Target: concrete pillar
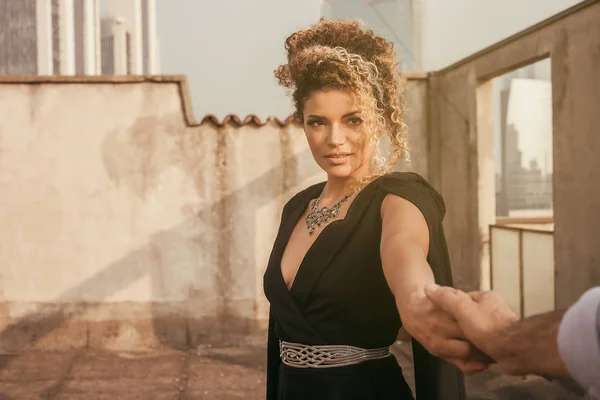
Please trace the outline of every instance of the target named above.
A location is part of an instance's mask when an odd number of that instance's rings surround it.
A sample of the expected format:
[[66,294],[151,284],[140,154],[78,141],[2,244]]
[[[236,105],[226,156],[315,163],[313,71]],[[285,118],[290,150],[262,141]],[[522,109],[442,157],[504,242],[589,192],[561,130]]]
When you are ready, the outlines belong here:
[[555,235],[555,309],[565,309],[575,302],[584,291],[600,284],[600,187],[599,183],[600,159],[597,152],[600,147],[600,137],[598,105],[600,101],[600,68],[598,24],[600,17],[600,3],[596,3],[563,24],[570,30],[558,30],[551,59],[553,110],[553,184]]
[[53,36],[52,31],[52,7],[51,0],[36,0],[36,22],[37,56],[37,74],[42,75],[53,75],[53,51],[52,40]]
[[485,290],[490,290],[490,247],[489,226],[496,222],[495,179],[494,140],[494,115],[493,86],[492,79],[477,86],[476,93],[477,121],[477,156],[478,176],[477,181],[478,217],[481,244],[480,261],[480,289]]

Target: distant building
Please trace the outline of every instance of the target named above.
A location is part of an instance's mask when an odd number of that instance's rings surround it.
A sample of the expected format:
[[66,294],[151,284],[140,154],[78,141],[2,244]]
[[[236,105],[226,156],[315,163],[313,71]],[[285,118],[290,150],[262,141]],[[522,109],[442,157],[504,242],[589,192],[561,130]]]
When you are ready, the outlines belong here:
[[550,65],[548,61],[542,61],[504,75],[494,80],[494,85],[498,85],[497,94],[499,100],[497,111],[499,113],[498,138],[495,151],[499,170],[496,176],[496,212],[498,216],[509,216],[517,210],[522,215],[524,210],[546,210],[551,213],[553,207],[552,196],[552,128]]
[[107,0],[107,18],[113,21],[119,21],[123,31],[127,33],[128,53],[126,56],[130,65],[130,73],[135,74],[159,74],[158,59],[158,43],[156,21],[156,7],[155,0]]
[[108,17],[100,19],[99,0],[1,0],[0,5],[0,74],[77,75],[118,74],[159,74],[158,45],[156,23],[156,8],[154,0],[109,0]]
[[367,28],[372,30],[385,39],[394,43],[395,50],[400,58],[402,69],[407,72],[423,72],[422,62],[423,10],[422,0],[325,0],[322,11],[322,16],[328,19],[339,20],[359,19],[364,22]]
[[[507,208],[509,212],[512,210],[529,210],[552,209],[552,174],[544,173],[540,167],[536,159],[530,160],[527,167],[522,166],[522,151],[514,147],[506,149],[510,157],[507,157],[507,169],[504,171],[506,176],[506,186],[503,187],[507,201]],[[509,125],[506,136],[516,138],[506,142],[515,145],[518,141],[519,133],[513,125]]]
[[37,0],[3,0],[0,4],[0,74],[52,74],[52,68],[52,34],[51,29],[52,17],[50,3]]
[[73,27],[74,36],[74,53],[76,74],[81,75],[95,75],[100,74],[101,63],[100,42],[100,13],[98,0],[73,0],[74,28]]
[[142,0],[142,37],[143,49],[144,73],[149,74],[160,74],[159,61],[159,46],[157,28],[156,0]]
[[108,17],[102,19],[101,26],[101,45],[102,63],[101,70],[102,74],[109,74],[124,75],[132,73],[131,40],[131,36],[126,30],[121,18],[116,18]]

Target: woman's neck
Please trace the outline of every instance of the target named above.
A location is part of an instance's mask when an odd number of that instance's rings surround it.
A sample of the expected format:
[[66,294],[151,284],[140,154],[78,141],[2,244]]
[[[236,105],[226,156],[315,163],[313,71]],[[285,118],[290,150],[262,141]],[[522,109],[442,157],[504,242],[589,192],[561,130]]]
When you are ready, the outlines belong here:
[[356,185],[356,183],[352,184],[353,181],[346,180],[332,179],[328,179],[328,180],[320,196],[320,204],[325,205],[332,204],[336,202],[344,196],[350,194]]
[[360,183],[362,176],[358,177],[350,176],[345,178],[333,177],[329,177],[325,186],[320,196],[320,205],[331,205],[338,201],[345,196],[350,194],[357,188]]
[[343,177],[328,176],[326,184],[320,196],[319,204],[326,206],[331,205],[335,203],[345,196],[351,194],[354,190],[358,188],[361,183],[361,180],[369,174],[369,164],[365,163],[351,174],[349,176]]

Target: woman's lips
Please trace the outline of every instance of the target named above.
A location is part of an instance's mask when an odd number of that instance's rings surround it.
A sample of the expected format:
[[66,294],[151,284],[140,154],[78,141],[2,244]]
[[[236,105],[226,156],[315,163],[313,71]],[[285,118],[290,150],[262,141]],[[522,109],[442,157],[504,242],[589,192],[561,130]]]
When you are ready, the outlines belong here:
[[351,154],[349,153],[341,153],[339,154],[331,154],[324,157],[332,164],[335,165],[340,165],[346,163],[348,159]]

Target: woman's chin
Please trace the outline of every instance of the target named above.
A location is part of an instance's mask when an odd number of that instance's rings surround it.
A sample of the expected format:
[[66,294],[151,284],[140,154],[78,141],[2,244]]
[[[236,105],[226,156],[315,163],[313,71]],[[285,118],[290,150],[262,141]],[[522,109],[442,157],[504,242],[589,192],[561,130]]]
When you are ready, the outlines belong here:
[[353,169],[349,163],[337,165],[327,165],[324,169],[328,176],[334,178],[346,178],[350,177],[353,173]]

